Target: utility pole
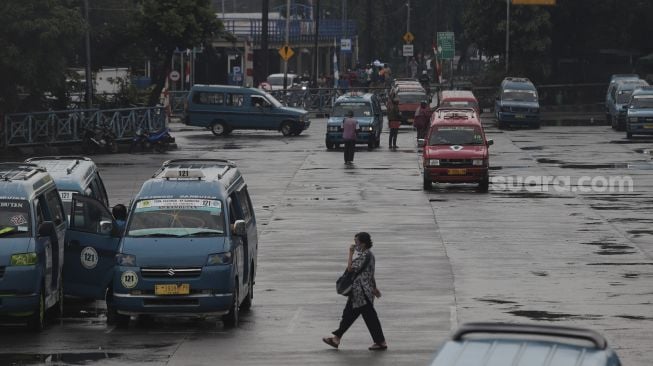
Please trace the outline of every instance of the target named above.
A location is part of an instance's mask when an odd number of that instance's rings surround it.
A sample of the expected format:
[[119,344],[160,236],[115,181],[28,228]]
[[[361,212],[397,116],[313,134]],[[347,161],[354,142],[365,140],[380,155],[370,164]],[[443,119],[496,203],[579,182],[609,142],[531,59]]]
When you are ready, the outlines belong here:
[[509,67],[509,43],[510,21],[510,0],[506,0],[506,29],[505,60],[505,70],[507,74]]
[[[286,9],[286,15],[285,36],[285,45],[288,45],[289,41],[289,34],[290,14],[290,10],[291,0],[287,0]],[[284,78],[283,89],[286,90],[287,88],[287,81],[288,65],[288,61],[284,59]]]
[[315,27],[314,36],[314,53],[312,79],[312,86],[316,88],[318,84],[317,81],[318,80],[319,66],[318,59],[319,61],[319,48],[318,44],[319,38],[319,30],[320,8],[320,0],[316,0],[316,11],[313,12],[314,23]]
[[[341,16],[342,32],[341,39],[343,38],[347,38],[347,0],[342,0],[342,18]],[[342,48],[340,53],[341,57],[341,68],[344,74],[346,71],[346,53],[342,52]]]
[[91,63],[90,40],[90,26],[89,9],[88,0],[84,0],[85,14],[86,23],[85,42],[86,64],[85,70],[86,86],[86,108],[88,109],[92,108],[93,92],[93,79],[91,71]]
[[410,15],[411,9],[410,4],[410,0],[407,0],[407,26],[406,31],[407,33],[410,32]]
[[268,38],[268,22],[269,4],[269,0],[262,0],[262,4],[261,41],[261,49],[262,61],[261,74],[259,82],[266,81],[266,79],[269,74],[269,61]]

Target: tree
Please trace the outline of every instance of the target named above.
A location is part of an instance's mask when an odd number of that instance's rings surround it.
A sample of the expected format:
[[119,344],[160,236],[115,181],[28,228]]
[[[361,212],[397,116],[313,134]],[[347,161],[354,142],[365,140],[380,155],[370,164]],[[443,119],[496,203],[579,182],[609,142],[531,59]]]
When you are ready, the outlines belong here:
[[80,10],[67,0],[23,0],[19,1],[0,1],[0,50],[0,103],[0,113],[43,108],[43,96],[46,91],[60,96],[65,93],[65,76],[70,54],[76,42],[80,40],[85,27]]
[[184,50],[200,46],[211,47],[210,41],[220,35],[224,34],[222,23],[218,20],[211,6],[210,0],[142,0],[140,12],[138,18],[140,37],[142,45],[153,64],[152,77],[154,87],[148,103],[156,105],[171,65],[171,59],[174,53],[175,49]]

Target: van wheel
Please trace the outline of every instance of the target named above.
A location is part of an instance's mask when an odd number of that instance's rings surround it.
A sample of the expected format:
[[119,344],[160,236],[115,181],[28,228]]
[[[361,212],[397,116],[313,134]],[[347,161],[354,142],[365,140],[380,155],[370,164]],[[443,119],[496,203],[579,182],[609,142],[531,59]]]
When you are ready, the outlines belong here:
[[253,273],[251,273],[249,277],[248,291],[247,295],[243,301],[240,306],[240,310],[244,311],[248,311],[250,310],[253,303],[253,288],[254,282]]
[[27,321],[27,325],[28,329],[33,330],[31,331],[39,332],[43,330],[45,326],[45,301],[44,288],[42,287],[39,294],[39,303],[37,308],[32,315],[30,315]]
[[488,192],[489,188],[489,177],[485,177],[484,179],[479,182],[478,189],[479,192],[484,193]]
[[630,139],[632,138],[633,134],[631,132],[627,132],[626,135],[627,138]]
[[211,126],[211,132],[216,136],[220,136],[225,135],[227,130],[226,126],[224,122],[214,122]]
[[332,150],[334,147],[334,143],[330,142],[326,142],[325,144],[327,149],[330,150]]
[[426,174],[423,179],[423,189],[427,191],[431,190],[432,186],[432,181],[426,177]]
[[374,144],[375,146],[375,148],[378,148],[379,147],[381,142],[380,141],[380,134],[376,139]]
[[291,123],[289,122],[283,122],[280,128],[280,130],[283,136],[289,136],[291,135],[293,131],[293,127]]
[[124,328],[128,327],[130,319],[130,316],[118,313],[116,308],[111,303],[113,295],[110,289],[107,292],[106,299],[105,299],[107,311],[107,325],[114,325]]
[[230,308],[228,313],[222,317],[223,322],[226,327],[237,327],[239,322],[239,313],[238,294],[239,296],[238,289],[238,281],[234,284],[233,299],[232,304]]
[[375,141],[376,140],[372,139],[370,141],[369,139],[367,146],[368,144],[368,149],[371,150],[375,147]]

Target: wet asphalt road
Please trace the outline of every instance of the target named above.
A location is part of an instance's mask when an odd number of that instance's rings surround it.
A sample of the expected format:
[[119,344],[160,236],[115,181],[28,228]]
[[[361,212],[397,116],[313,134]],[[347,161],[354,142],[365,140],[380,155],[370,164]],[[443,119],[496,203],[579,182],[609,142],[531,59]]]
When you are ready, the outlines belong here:
[[[208,132],[173,125],[180,149],[163,154],[124,154],[95,156],[113,203],[127,203],[163,160],[175,158],[228,158],[237,162],[248,183],[259,226],[259,258],[253,310],[244,316],[239,329],[224,329],[220,321],[162,318],[133,320],[128,330],[106,326],[103,305],[67,301],[67,313],[38,336],[11,326],[0,327],[0,364],[54,363],[119,365],[426,365],[440,344],[460,323],[474,321],[541,322],[592,328],[605,336],[626,365],[650,365],[653,289],[653,185],[652,138],[628,143],[624,134],[605,126],[543,127],[539,130],[496,130],[488,120],[487,136],[496,142],[491,148],[492,182],[489,193],[477,193],[473,187],[437,186],[429,193],[422,191],[420,164],[412,130],[405,126],[400,132],[397,151],[387,150],[387,131],[383,134],[381,148],[373,151],[358,147],[353,168],[343,165],[343,150],[327,151],[324,146],[325,119],[319,119],[300,137],[286,138],[275,132],[238,132],[226,138],[216,138]],[[334,283],[346,264],[347,249],[357,231],[371,232],[377,261],[377,282],[384,295],[376,304],[390,349],[385,353],[372,353],[366,349],[372,342],[361,318],[346,334],[339,350],[329,349],[320,339],[336,328],[346,298],[335,294]],[[632,177],[633,192],[587,192],[575,185],[579,177]],[[507,185],[506,181],[545,176],[569,179],[571,186]]]

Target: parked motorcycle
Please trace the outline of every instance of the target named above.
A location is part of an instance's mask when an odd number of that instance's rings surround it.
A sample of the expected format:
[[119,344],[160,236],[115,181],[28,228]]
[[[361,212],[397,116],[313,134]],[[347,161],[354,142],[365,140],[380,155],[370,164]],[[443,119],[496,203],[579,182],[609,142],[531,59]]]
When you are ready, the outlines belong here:
[[104,124],[102,125],[98,125],[91,127],[87,127],[83,129],[82,138],[82,148],[83,152],[88,154],[105,152],[110,153],[116,153],[118,150],[118,146],[116,140],[116,135],[108,125]]
[[137,150],[144,151],[153,148],[155,151],[160,153],[168,150],[170,144],[175,142],[175,138],[170,135],[170,128],[164,128],[156,132],[152,133],[142,128],[140,128],[135,131],[129,151],[131,153]]

